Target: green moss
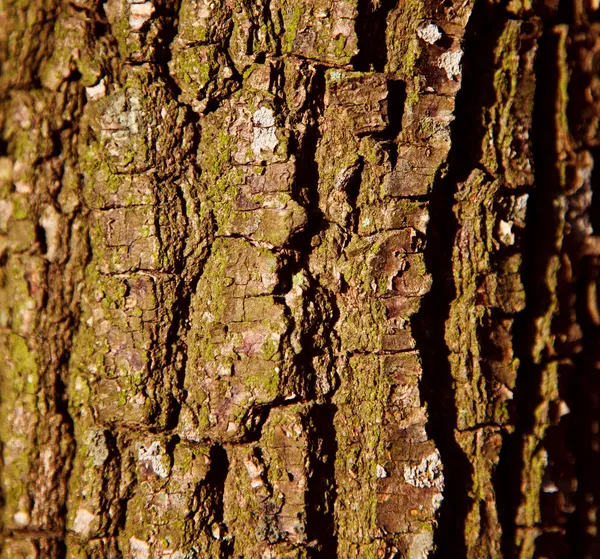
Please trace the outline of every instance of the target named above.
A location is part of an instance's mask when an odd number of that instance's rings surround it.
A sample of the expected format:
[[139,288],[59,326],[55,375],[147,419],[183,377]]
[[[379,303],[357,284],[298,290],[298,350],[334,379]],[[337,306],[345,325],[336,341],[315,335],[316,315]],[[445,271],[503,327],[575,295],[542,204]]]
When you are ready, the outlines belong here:
[[209,46],[201,45],[199,46],[192,46],[178,52],[173,59],[173,73],[178,81],[184,95],[188,99],[195,99],[203,97],[203,93],[206,89],[207,85],[216,77],[219,69],[217,55],[218,54],[216,46]]
[[[555,116],[557,131],[557,137],[560,142],[560,151],[565,150],[569,147],[564,145],[565,139],[569,137],[569,125],[567,115],[567,108],[569,99],[568,90],[570,79],[570,62],[568,52],[568,26],[564,25],[558,25],[552,29],[557,36],[557,57],[558,83]],[[563,163],[559,162],[557,166],[561,180],[561,184],[566,186],[567,182],[567,165]]]
[[494,74],[493,85],[496,96],[496,101],[493,106],[489,108],[483,116],[485,126],[489,131],[489,135],[484,138],[482,146],[482,162],[491,174],[495,174],[502,165],[506,174],[510,172],[508,166],[502,164],[513,142],[513,131],[515,127],[515,119],[512,113],[518,86],[519,68],[520,24],[515,21],[509,21],[499,39],[495,52],[495,64],[497,69]]
[[30,130],[20,130],[13,138],[12,152],[17,161],[30,162],[40,150],[40,146],[36,143],[37,135]]
[[427,140],[431,138],[435,134],[436,130],[433,124],[433,120],[429,118],[423,118],[420,122],[417,131],[417,136],[421,137],[422,139]]
[[[3,512],[8,526],[13,526],[13,515],[19,511],[30,512],[29,489],[28,479],[35,455],[35,438],[32,438],[38,416],[38,399],[40,378],[36,354],[28,345],[27,341],[20,336],[11,333],[0,339],[0,390],[4,404],[0,409],[0,438],[3,444],[3,479],[11,482],[3,484]],[[19,419],[15,423],[15,414]]]
[[78,71],[81,75],[81,84],[85,87],[90,87],[96,85],[102,76],[102,70],[101,63],[86,52],[84,50],[76,62]]
[[397,72],[407,80],[416,75],[415,66],[420,56],[421,48],[416,31],[418,24],[427,17],[426,6],[422,0],[408,0],[400,4],[393,16],[393,24],[386,27],[386,40],[388,52],[387,70],[393,72]]
[[18,394],[25,394],[36,395],[38,390],[39,380],[39,371],[35,353],[30,350],[26,341],[21,337],[15,334],[9,334],[8,341],[8,362],[11,372],[10,378],[12,378],[14,392]]
[[[290,53],[293,49],[293,44],[297,34],[300,22],[304,13],[304,6],[298,1],[294,6],[289,20],[285,21],[285,30],[282,41],[284,48],[284,52]],[[289,11],[289,7],[285,6],[284,8],[285,12]]]
[[[341,373],[341,384],[333,399],[338,409],[334,420],[336,429],[338,445],[336,457],[336,477],[338,481],[337,513],[336,517],[340,539],[345,542],[356,540],[356,533],[377,533],[377,518],[376,465],[385,463],[385,450],[386,440],[383,427],[386,417],[386,405],[391,389],[391,378],[383,369],[380,358],[372,354],[351,357]],[[360,542],[361,551],[365,546],[365,541]],[[353,471],[352,477],[348,475],[348,471]]]
[[276,399],[279,393],[280,373],[277,367],[274,364],[266,362],[263,366],[252,367],[251,372],[244,376],[243,383],[247,387],[252,391],[252,393],[258,395],[260,401],[270,402]]
[[407,87],[407,95],[405,103],[407,110],[413,107],[420,101],[420,79],[418,76],[414,76],[412,80],[412,86]]
[[339,35],[336,40],[335,43],[335,54],[339,57],[343,57],[346,53],[346,39],[343,35]]

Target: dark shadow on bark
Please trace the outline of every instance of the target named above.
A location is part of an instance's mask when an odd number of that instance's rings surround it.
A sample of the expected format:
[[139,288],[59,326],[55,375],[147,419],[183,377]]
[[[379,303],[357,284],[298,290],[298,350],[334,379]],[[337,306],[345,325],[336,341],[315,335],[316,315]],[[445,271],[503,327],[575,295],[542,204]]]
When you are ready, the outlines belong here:
[[[309,108],[311,123],[300,145],[296,138],[291,144],[291,152],[296,155],[296,178],[293,190],[294,197],[305,209],[307,216],[307,225],[290,240],[289,246],[294,256],[288,267],[287,285],[291,286],[292,275],[302,270],[308,271],[310,256],[315,245],[312,245],[329,226],[319,206],[319,171],[316,159],[317,146],[321,136],[319,122],[324,112],[325,78],[323,70],[318,68],[310,87],[310,96],[313,105]],[[301,344],[306,349],[297,358],[296,363],[300,370],[310,372],[310,382],[307,387],[306,399],[314,399],[317,395],[316,380],[313,362],[316,348],[313,343],[313,338],[316,334],[315,329],[307,328]],[[318,290],[318,283],[311,279],[306,296],[308,301],[313,301],[330,310],[330,316],[322,316],[322,320],[326,322],[328,335],[333,336],[333,327],[339,315],[333,294],[323,290]]]
[[[600,338],[600,325],[591,318],[587,305],[588,286],[594,281],[597,292],[600,285],[600,257],[592,256],[585,259],[583,263],[582,275],[578,287],[578,321],[583,331],[583,350],[574,363],[578,374],[574,388],[572,401],[569,405],[572,415],[571,419],[572,429],[571,435],[578,444],[574,451],[578,484],[575,502],[578,510],[573,516],[573,522],[580,521],[573,527],[567,526],[567,538],[578,554],[584,559],[600,557],[600,537],[597,532],[597,508],[600,501],[600,436],[598,429],[600,417],[600,346],[597,342]],[[600,300],[596,294],[596,305]],[[596,187],[596,194],[600,194]]]
[[373,71],[380,72],[384,71],[387,60],[386,30],[387,26],[387,15],[397,4],[399,0],[381,0],[376,7],[374,0],[358,0],[358,15],[356,28],[359,53],[353,57],[351,63],[356,71]]
[[321,136],[319,121],[324,112],[325,80],[324,70],[318,67],[309,87],[309,96],[312,105],[306,109],[310,115],[310,124],[301,142],[295,137],[291,138],[290,147],[290,153],[296,155],[296,175],[293,190],[294,198],[305,208],[307,215],[307,226],[290,240],[289,247],[298,254],[298,266],[307,267],[312,239],[326,229],[328,225],[319,206],[319,193],[318,189],[319,171],[316,159],[317,146]]
[[229,460],[225,448],[218,444],[214,444],[211,448],[210,453],[210,468],[206,478],[206,483],[214,490],[210,493],[221,497],[214,506],[213,511],[215,521],[222,521],[224,512],[222,495],[224,495],[224,490],[226,478],[229,471]]
[[510,420],[515,428],[513,434],[505,438],[494,482],[498,503],[498,512],[503,531],[502,548],[505,557],[515,556],[516,515],[521,501],[521,484],[524,470],[529,467],[523,461],[523,448],[525,437],[532,432],[535,421],[535,409],[542,400],[540,389],[544,364],[534,364],[532,353],[535,340],[535,322],[548,310],[551,295],[545,281],[547,268],[554,253],[554,235],[559,223],[554,201],[560,190],[560,181],[555,164],[557,155],[555,146],[556,130],[554,126],[556,95],[558,81],[557,64],[557,35],[546,30],[540,38],[536,63],[536,89],[532,127],[535,179],[536,186],[529,195],[524,242],[522,276],[527,302],[526,308],[515,317],[513,332],[514,352],[519,361],[519,368],[514,393],[514,405]]
[[[166,337],[165,364],[174,368],[177,381],[177,386],[181,393],[180,397],[176,394],[170,394],[166,416],[166,430],[175,429],[178,424],[182,403],[186,398],[184,387],[188,351],[185,343],[190,324],[191,299],[202,276],[203,266],[210,256],[212,239],[206,254],[200,261],[193,261],[184,255],[189,251],[188,233],[193,227],[188,218],[188,201],[182,187],[178,185],[176,189],[176,200],[165,199],[163,194],[159,193],[161,204],[178,203],[183,222],[182,238],[186,239],[174,260],[174,275],[179,278],[171,311],[173,318]],[[174,5],[158,7],[157,14],[164,19],[164,27],[161,33],[160,47],[157,51],[155,63],[157,69],[173,99],[178,100],[181,90],[169,70],[168,65],[172,57],[170,48],[178,32],[178,20],[179,2],[175,1]],[[188,106],[183,125],[193,129],[193,140],[188,154],[196,154],[200,140],[199,115]],[[157,231],[161,231],[160,216],[156,213]],[[209,228],[214,233],[214,220]],[[157,409],[158,414],[166,411]],[[207,106],[206,113],[211,109]],[[176,176],[170,178],[176,181]],[[163,177],[156,177],[160,181]]]
[[[178,398],[176,394],[170,394],[166,420],[166,429],[173,429],[177,426],[182,405],[186,398],[184,386],[188,354],[187,341],[187,335],[190,327],[191,301],[193,295],[202,276],[203,266],[210,256],[212,246],[212,242],[202,261],[189,263],[183,254],[179,254],[175,261],[175,273],[179,280],[175,292],[175,296],[172,308],[172,321],[166,336],[165,361],[168,366],[172,366],[177,380],[177,386],[182,395]],[[192,226],[189,222],[188,217],[187,202],[182,189],[178,186],[177,191],[178,200],[181,205],[181,212],[185,219],[184,234],[187,238],[187,231]],[[194,275],[190,277],[189,269],[197,270]],[[186,251],[187,247],[183,247],[182,253]],[[157,410],[159,414],[166,410]]]
[[[388,80],[388,114],[389,124],[384,133],[392,140],[396,139],[401,129],[401,125],[406,101],[406,86],[404,82],[400,80]],[[391,163],[395,164],[395,160]]]
[[[362,182],[362,174],[364,166],[364,161],[362,157],[359,157],[357,166],[353,170],[352,174],[348,179],[344,187],[347,194],[347,202],[351,208],[357,208],[357,202]],[[348,229],[355,234],[358,234],[359,218],[358,212],[352,212],[347,224]]]
[[[326,395],[325,402],[315,406],[309,413],[306,426],[310,434],[311,447],[308,451],[311,471],[308,482],[306,514],[308,556],[312,558],[337,558],[337,541],[334,508],[337,492],[334,467],[337,448],[336,435],[333,420],[337,407],[330,402],[337,385],[337,379],[333,378],[330,392]],[[295,256],[288,267],[287,283],[291,286],[292,274],[309,270],[309,261],[314,242],[329,226],[319,206],[319,172],[316,156],[318,144],[321,137],[319,122],[324,112],[325,79],[323,70],[318,68],[309,90],[312,105],[308,109],[310,116],[310,126],[300,144],[296,139],[291,145],[291,152],[296,155],[296,179],[294,187],[294,198],[302,204],[307,214],[307,226],[290,240],[289,247]],[[318,336],[331,339],[335,336],[334,326],[339,316],[335,296],[323,288],[311,277],[305,300],[314,302],[321,312],[321,319],[325,325],[325,334],[319,332],[319,325],[305,329],[301,343],[303,350],[295,359],[295,368],[308,377],[304,398],[310,402],[320,396],[316,369],[314,364],[315,358],[331,349],[333,342],[327,343],[327,347],[315,342]],[[359,180],[361,168],[356,173]]]
[[[211,500],[212,524],[217,524],[224,527],[223,521],[224,515],[224,503],[223,499],[225,491],[225,484],[230,465],[227,453],[224,447],[218,444],[214,444],[211,448],[210,453],[210,467],[205,480],[207,488],[206,494]],[[233,541],[229,538],[225,537],[217,544],[220,548],[220,557],[231,557],[233,552]],[[211,527],[207,525],[206,529],[210,531]],[[213,538],[212,533],[209,533],[209,538]]]
[[596,148],[591,151],[596,167],[595,171],[592,172],[591,178],[592,198],[590,210],[590,219],[593,230],[596,235],[600,234],[600,158],[600,148]]
[[481,110],[493,101],[494,48],[507,18],[500,8],[482,2],[476,3],[466,31],[462,86],[456,101],[456,118],[451,128],[452,146],[448,158],[448,173],[434,184],[430,201],[430,223],[427,234],[426,266],[433,278],[432,290],[424,297],[421,309],[411,322],[422,360],[423,370],[421,393],[428,407],[429,418],[427,430],[439,450],[444,468],[445,487],[443,500],[439,512],[439,524],[435,532],[436,558],[451,558],[466,557],[465,534],[465,520],[471,504],[469,495],[471,487],[472,466],[455,439],[458,411],[454,400],[455,390],[449,362],[449,351],[445,339],[446,322],[449,316],[450,305],[456,295],[452,267],[452,252],[458,225],[453,209],[457,184],[467,179],[471,171],[478,167],[485,133]]
[[337,495],[337,489],[335,479],[335,461],[337,450],[336,434],[333,422],[337,407],[330,403],[314,406],[308,418],[309,423],[308,427],[311,434],[309,439],[312,443],[309,453],[311,468],[311,473],[308,478],[307,507],[307,516],[306,523],[308,527],[307,542],[317,542],[317,546],[309,550],[309,557],[327,559],[337,557],[337,547],[336,526],[334,512],[334,506]]
[[[543,446],[548,454],[548,462],[544,475],[542,490],[540,494],[541,528],[553,528],[554,532],[545,531],[536,540],[536,553],[549,559],[564,559],[581,557],[577,550],[578,544],[570,540],[568,534],[569,524],[575,520],[575,524],[580,525],[572,513],[574,504],[572,482],[576,474],[574,457],[572,447],[576,440],[581,438],[581,433],[574,432],[573,411],[561,419],[559,418],[560,408],[553,404],[551,412],[551,421],[556,424],[549,427],[544,436]],[[577,374],[572,364],[564,363],[558,367],[560,397],[566,401],[571,409],[573,397],[578,398],[572,391],[578,389]]]
[[[574,457],[577,486],[573,499],[576,510],[570,517],[566,533],[566,538],[571,549],[572,557],[585,559],[600,557],[600,538],[594,531],[596,527],[596,511],[600,498],[600,435],[597,430],[600,419],[600,344],[600,324],[597,317],[600,291],[600,255],[581,255],[581,244],[585,239],[575,239],[574,246],[569,246],[572,260],[578,259],[572,269],[578,281],[573,286],[575,301],[576,320],[581,329],[581,350],[573,358],[574,365],[564,397],[571,412],[565,418],[569,427],[566,437]],[[600,171],[597,167],[600,160],[600,148],[594,147],[590,150],[596,166],[590,178],[592,198],[590,205],[585,207],[585,198],[574,199],[574,206],[587,213],[596,236],[600,228]],[[572,106],[569,123],[577,106]],[[570,83],[568,88],[576,87],[576,83]]]
[[398,149],[397,139],[401,129],[406,99],[406,85],[404,81],[400,80],[388,80],[387,84],[388,88],[388,125],[382,133],[375,135],[386,143],[392,167],[395,167],[397,161]]

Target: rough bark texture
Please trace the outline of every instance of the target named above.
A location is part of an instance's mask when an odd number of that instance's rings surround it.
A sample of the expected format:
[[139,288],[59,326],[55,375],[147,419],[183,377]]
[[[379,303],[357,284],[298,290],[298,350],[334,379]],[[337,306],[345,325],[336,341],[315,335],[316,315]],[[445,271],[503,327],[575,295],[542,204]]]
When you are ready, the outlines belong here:
[[446,0],[0,0],[0,325],[1,553],[2,559],[395,558],[600,557],[596,513],[600,490],[598,295],[600,240],[592,234],[600,219],[592,170],[600,151],[600,26],[596,0]]

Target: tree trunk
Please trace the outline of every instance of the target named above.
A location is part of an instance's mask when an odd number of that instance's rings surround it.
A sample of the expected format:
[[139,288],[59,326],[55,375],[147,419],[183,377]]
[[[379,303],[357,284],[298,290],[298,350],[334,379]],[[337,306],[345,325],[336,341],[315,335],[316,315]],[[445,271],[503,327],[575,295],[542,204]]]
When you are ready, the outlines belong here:
[[591,195],[598,182],[592,170],[598,150],[600,18],[593,0],[290,0],[0,0],[0,324],[1,554],[2,559],[383,558],[600,558],[596,513],[600,493],[600,369],[598,278],[600,207]]

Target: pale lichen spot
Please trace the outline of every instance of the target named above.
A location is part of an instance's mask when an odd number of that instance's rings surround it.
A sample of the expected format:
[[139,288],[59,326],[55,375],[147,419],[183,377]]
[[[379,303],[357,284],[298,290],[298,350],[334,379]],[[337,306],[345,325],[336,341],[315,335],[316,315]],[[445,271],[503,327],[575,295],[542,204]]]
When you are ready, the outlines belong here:
[[354,22],[352,19],[342,18],[334,18],[331,33],[334,40],[339,40],[340,37],[342,37],[347,41],[354,31]]
[[23,161],[17,160],[13,166],[13,175],[14,184],[16,192],[21,193],[27,194],[32,192],[32,187],[29,181],[23,180],[28,174],[28,167]]
[[498,236],[501,242],[505,245],[509,246],[514,244],[515,240],[515,236],[512,230],[512,223],[500,219],[498,226]]
[[131,4],[130,9],[129,23],[133,31],[140,31],[143,26],[151,17],[155,10],[154,6],[149,2],[137,3]]
[[520,221],[524,221],[526,217],[528,199],[530,194],[523,194],[523,195],[516,197],[514,206],[513,211],[514,218]]
[[260,155],[263,149],[272,151],[278,146],[278,141],[274,127],[270,128],[254,128],[253,135],[252,149],[255,155]]
[[251,484],[251,488],[256,489],[265,485],[261,478],[262,470],[260,467],[251,460],[247,460],[244,462]]
[[429,23],[417,29],[417,34],[421,39],[430,44],[435,44],[442,36],[438,26],[432,23]]
[[220,377],[231,376],[233,368],[233,367],[231,363],[219,363],[217,367],[217,373]]
[[498,390],[498,394],[500,398],[501,401],[512,400],[514,397],[514,393],[507,386],[503,385],[501,385]]
[[270,548],[267,548],[262,554],[261,559],[276,559],[279,557],[278,556],[274,550]]
[[418,220],[418,230],[422,232],[426,231],[428,225],[430,220],[430,217],[428,212],[423,212],[420,216]]
[[56,211],[52,205],[47,205],[44,210],[40,218],[39,223],[44,230],[47,250],[45,256],[48,261],[53,262],[55,261],[59,244],[58,233],[60,214]]
[[409,559],[426,559],[433,548],[434,541],[433,538],[433,533],[429,531],[421,531],[414,536],[411,543],[409,551]]
[[254,113],[253,118],[254,126],[253,133],[252,150],[255,155],[259,156],[263,150],[273,151],[277,146],[279,142],[276,135],[275,122],[273,111],[266,107],[262,107]]
[[253,121],[256,126],[264,128],[273,127],[275,123],[274,115],[272,110],[266,107],[261,107],[254,113],[253,117]]
[[148,462],[150,465],[153,472],[161,478],[166,478],[168,475],[168,470],[165,464],[164,456],[162,448],[159,442],[154,442],[149,446],[140,446],[138,450],[138,458],[140,462]]
[[[215,318],[213,314],[207,311],[205,311],[202,315],[202,320],[207,323],[213,323],[215,320]],[[207,303],[210,304],[210,302]]]
[[107,445],[105,434],[101,431],[95,430],[91,430],[85,440],[88,447],[88,455],[91,459],[95,467],[100,467],[105,463],[109,456],[109,449]]
[[228,422],[228,424],[226,432],[229,434],[230,434],[234,433],[238,431],[238,425],[234,422]]
[[0,231],[7,232],[8,223],[12,217],[14,208],[13,203],[7,200],[0,200]]
[[376,467],[376,477],[380,479],[383,479],[388,477],[389,476],[388,472],[384,466],[377,464]]
[[54,455],[50,449],[46,449],[40,453],[40,461],[42,465],[43,472],[49,475],[52,470],[53,466],[53,459],[52,461]]
[[556,493],[560,490],[559,489],[554,482],[550,481],[546,481],[543,483],[542,490],[543,492],[553,494],[551,493]]
[[196,5],[196,12],[197,20],[192,23],[193,27],[198,27],[204,23],[200,20],[207,20],[211,15],[211,11],[214,7],[213,3],[202,2]]
[[0,183],[12,183],[13,179],[13,163],[11,159],[7,157],[0,157]]
[[91,530],[93,521],[98,517],[92,513],[84,508],[79,508],[73,522],[72,530],[84,538],[88,538],[91,534]]
[[263,285],[266,289],[270,289],[276,286],[279,280],[277,273],[273,272],[261,272],[261,281]]
[[90,87],[86,87],[85,90],[87,99],[91,101],[102,98],[106,95],[106,87],[105,78],[103,78],[95,85]]
[[560,400],[559,402],[558,409],[558,413],[559,417],[562,417],[569,414],[570,413],[570,409],[566,402],[564,400]]
[[443,53],[440,57],[438,61],[438,66],[445,71],[447,76],[449,80],[454,80],[461,75],[461,60],[463,55],[463,51],[453,51],[449,52]]
[[16,107],[14,111],[14,119],[17,124],[23,129],[30,129],[32,125],[32,111],[30,107],[21,104]]
[[125,123],[130,130],[134,134],[139,134],[139,118],[141,111],[141,105],[139,97],[132,95],[127,100],[128,105],[129,109],[125,116]]
[[149,559],[150,555],[150,548],[148,543],[144,541],[138,539],[132,536],[129,540],[130,557],[133,559]]
[[441,493],[435,493],[432,498],[432,506],[435,511],[437,511],[441,505],[441,504],[443,500],[443,494]]
[[30,521],[30,517],[28,513],[23,511],[19,511],[13,515],[13,520],[15,524],[18,528],[23,528],[29,525]]
[[406,482],[415,487],[422,488],[435,488],[441,491],[444,485],[443,468],[439,453],[437,450],[421,460],[419,464],[412,466],[404,466],[404,478]]

